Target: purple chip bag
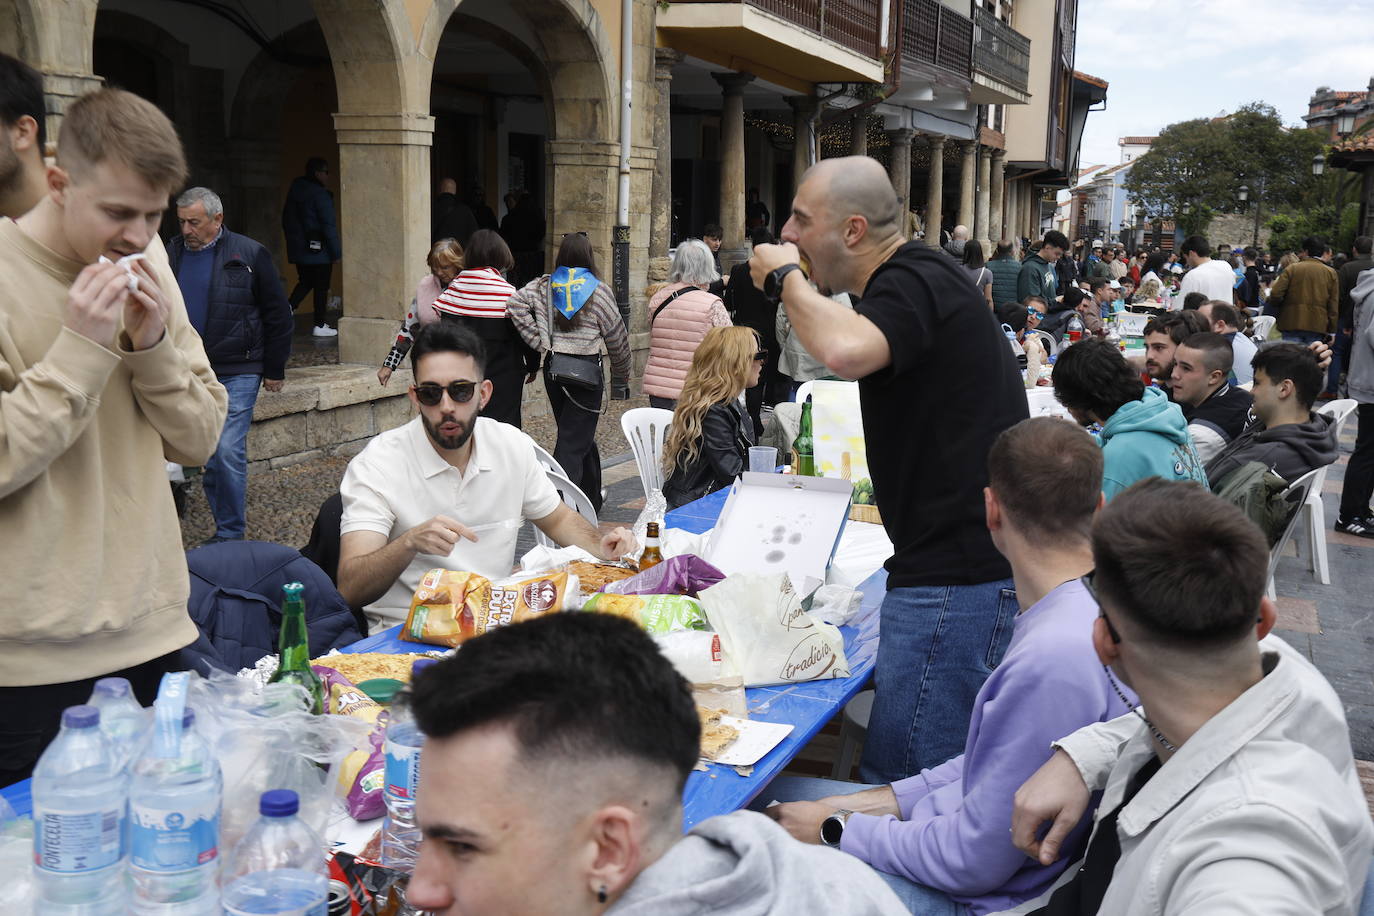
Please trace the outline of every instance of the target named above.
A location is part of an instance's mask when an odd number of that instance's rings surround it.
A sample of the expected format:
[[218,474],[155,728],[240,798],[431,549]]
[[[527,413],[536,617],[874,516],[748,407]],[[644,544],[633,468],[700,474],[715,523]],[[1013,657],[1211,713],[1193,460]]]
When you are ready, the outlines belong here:
[[320,676],[324,689],[324,710],[330,714],[351,715],[372,723],[366,745],[360,745],[339,764],[337,777],[341,785],[347,785],[345,800],[348,812],[355,820],[368,820],[385,814],[384,787],[384,736],[388,714],[382,707],[335,669],[316,664],[313,669]]
[[725,578],[725,574],[698,556],[690,554],[684,554],[667,559],[643,572],[607,585],[601,590],[607,593],[633,595],[671,594],[684,595],[695,598],[700,590],[713,586]]

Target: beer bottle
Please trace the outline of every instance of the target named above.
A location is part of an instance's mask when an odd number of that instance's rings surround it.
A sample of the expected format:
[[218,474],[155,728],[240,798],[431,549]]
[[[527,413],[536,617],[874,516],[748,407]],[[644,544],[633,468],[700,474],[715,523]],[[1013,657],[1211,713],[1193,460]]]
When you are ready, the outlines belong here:
[[662,562],[663,558],[659,546],[660,531],[658,522],[647,522],[644,548],[639,558],[639,570],[643,571]]
[[792,448],[793,454],[792,464],[794,473],[801,476],[816,476],[813,435],[812,428],[812,396],[808,394],[802,408],[799,431]]
[[303,687],[309,692],[311,699],[310,711],[315,714],[323,713],[323,689],[321,681],[311,667],[303,595],[303,585],[299,582],[292,582],[283,586],[282,622],[278,645],[279,665],[268,683],[283,682],[296,684]]

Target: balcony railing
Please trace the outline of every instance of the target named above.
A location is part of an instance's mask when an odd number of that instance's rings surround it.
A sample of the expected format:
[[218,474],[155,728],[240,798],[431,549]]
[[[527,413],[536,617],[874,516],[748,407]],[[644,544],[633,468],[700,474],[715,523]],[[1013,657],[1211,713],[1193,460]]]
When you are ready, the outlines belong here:
[[971,75],[971,49],[974,29],[972,20],[945,6],[937,0],[905,0],[905,19],[902,37],[903,61],[918,65],[932,66],[956,73],[966,78]]
[[[880,51],[879,37],[882,0],[738,0],[747,5],[770,13],[867,57],[878,59]],[[721,0],[672,0],[676,3],[721,2]]]
[[991,13],[979,6],[975,11],[973,66],[974,71],[1023,92],[1028,91],[1028,77],[1030,53],[1030,40],[999,20]]

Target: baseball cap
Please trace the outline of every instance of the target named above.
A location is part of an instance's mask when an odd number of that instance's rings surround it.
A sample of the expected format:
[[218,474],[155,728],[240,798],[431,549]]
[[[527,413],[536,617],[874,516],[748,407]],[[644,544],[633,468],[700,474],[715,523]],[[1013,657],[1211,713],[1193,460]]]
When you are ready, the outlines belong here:
[[1109,283],[1109,287],[1113,289],[1121,289],[1121,284],[1115,279],[1111,279]]

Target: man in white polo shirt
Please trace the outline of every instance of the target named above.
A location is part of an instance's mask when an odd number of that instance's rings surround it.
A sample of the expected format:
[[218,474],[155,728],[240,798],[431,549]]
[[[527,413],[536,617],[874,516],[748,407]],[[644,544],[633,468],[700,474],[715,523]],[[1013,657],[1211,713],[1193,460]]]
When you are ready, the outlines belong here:
[[1217,300],[1228,303],[1233,301],[1232,291],[1235,284],[1235,274],[1227,262],[1210,258],[1211,249],[1207,240],[1198,234],[1185,239],[1181,247],[1181,252],[1189,270],[1182,279],[1176,298],[1180,301],[1190,292],[1202,292],[1208,300]]
[[341,485],[343,504],[338,582],[340,592],[351,606],[365,606],[370,622],[387,626],[404,620],[421,575],[436,567],[472,571],[494,579],[511,574],[519,526],[528,518],[556,544],[578,546],[606,560],[632,552],[637,547],[630,532],[620,527],[603,536],[599,530],[562,502],[536,458],[531,438],[514,427],[477,415],[492,395],[492,383],[484,378],[485,354],[480,339],[456,323],[441,322],[421,328],[410,350],[415,382],[408,393],[420,414],[402,427],[379,434],[350,462]]

